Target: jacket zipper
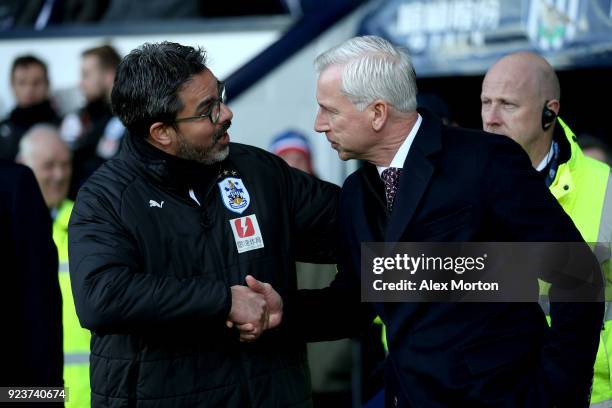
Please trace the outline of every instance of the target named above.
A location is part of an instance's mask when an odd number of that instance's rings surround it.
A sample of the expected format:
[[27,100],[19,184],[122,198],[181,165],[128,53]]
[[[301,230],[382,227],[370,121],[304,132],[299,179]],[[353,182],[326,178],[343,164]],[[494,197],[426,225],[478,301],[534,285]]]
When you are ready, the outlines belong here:
[[[248,385],[248,381],[247,368],[244,359],[245,351],[243,351],[239,340],[235,340],[238,352],[238,357],[240,361],[241,373],[241,382],[240,387],[245,398],[244,399],[247,408],[254,407],[253,403]],[[207,217],[205,205],[208,203],[210,194],[220,179],[231,174],[228,174],[220,168],[218,176],[208,189],[202,201],[201,210],[206,218]],[[222,274],[221,278],[226,285],[229,286],[229,282],[224,274]],[[215,249],[220,253],[221,251],[217,244],[213,240],[213,245],[215,245]],[[222,270],[221,265],[218,265],[218,270]],[[235,174],[235,176],[239,176],[239,174]],[[241,398],[241,403],[243,402]]]

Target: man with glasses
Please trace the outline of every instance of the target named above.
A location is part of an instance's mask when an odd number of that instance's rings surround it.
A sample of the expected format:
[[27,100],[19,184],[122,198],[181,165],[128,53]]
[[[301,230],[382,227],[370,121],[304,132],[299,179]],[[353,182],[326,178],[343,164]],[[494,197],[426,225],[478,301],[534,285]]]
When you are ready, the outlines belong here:
[[311,406],[310,389],[304,343],[280,325],[283,307],[281,297],[296,290],[295,261],[335,263],[337,187],[286,166],[282,159],[254,147],[230,143],[228,132],[233,115],[225,103],[224,86],[207,67],[204,51],[168,42],[144,45],[132,51],[119,66],[112,94],[112,107],[129,132],[119,156],[104,164],[80,190],[69,226],[70,271],[77,313],[82,325],[92,331],[90,370],[93,406],[112,407],[147,404],[154,406],[226,407]]

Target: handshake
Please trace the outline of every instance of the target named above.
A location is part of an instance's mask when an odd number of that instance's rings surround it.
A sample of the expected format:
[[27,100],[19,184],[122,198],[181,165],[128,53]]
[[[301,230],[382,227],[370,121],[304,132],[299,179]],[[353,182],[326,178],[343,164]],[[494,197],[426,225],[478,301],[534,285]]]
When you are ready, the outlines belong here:
[[281,297],[272,287],[269,283],[260,282],[251,275],[247,275],[246,280],[247,286],[237,285],[231,287],[232,304],[231,309],[226,321],[226,325],[230,328],[235,327],[240,332],[240,342],[251,342],[256,340],[265,330],[274,328],[278,326],[282,320],[283,308],[283,302]]

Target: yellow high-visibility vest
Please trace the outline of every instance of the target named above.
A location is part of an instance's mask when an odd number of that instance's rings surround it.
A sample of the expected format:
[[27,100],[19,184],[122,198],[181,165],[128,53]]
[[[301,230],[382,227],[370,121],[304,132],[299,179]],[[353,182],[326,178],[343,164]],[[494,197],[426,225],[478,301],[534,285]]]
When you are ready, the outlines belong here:
[[[565,211],[569,215],[586,242],[591,243],[604,243],[608,251],[607,260],[602,262],[606,285],[606,307],[604,327],[600,335],[600,341],[594,368],[594,379],[591,398],[591,407],[601,408],[606,407],[612,407],[612,372],[611,368],[612,336],[612,316],[610,290],[612,279],[612,269],[609,257],[609,253],[612,231],[612,192],[609,166],[584,155],[577,143],[576,137],[570,128],[558,117],[557,122],[561,127],[571,148],[571,157],[567,162],[559,165],[556,176],[550,187],[551,192]],[[548,316],[548,305],[547,290],[544,290],[541,303]]]
[[90,332],[82,328],[77,317],[71,287],[68,265],[68,223],[74,203],[69,200],[64,200],[58,209],[53,225],[53,238],[58,251],[59,265],[59,280],[62,297],[63,341],[64,359],[64,384],[68,391],[68,400],[65,405],[66,408],[85,408],[90,407],[89,355],[90,345]]

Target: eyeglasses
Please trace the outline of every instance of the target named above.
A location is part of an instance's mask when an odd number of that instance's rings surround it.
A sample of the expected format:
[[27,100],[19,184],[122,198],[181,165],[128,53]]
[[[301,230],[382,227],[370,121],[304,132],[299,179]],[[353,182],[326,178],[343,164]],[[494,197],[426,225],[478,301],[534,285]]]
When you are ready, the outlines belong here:
[[203,120],[208,117],[213,125],[217,123],[220,117],[221,109],[220,104],[226,102],[226,98],[225,85],[223,81],[218,81],[218,93],[219,97],[214,99],[208,110],[200,115],[180,118],[175,118],[174,123],[186,121],[194,121]]

